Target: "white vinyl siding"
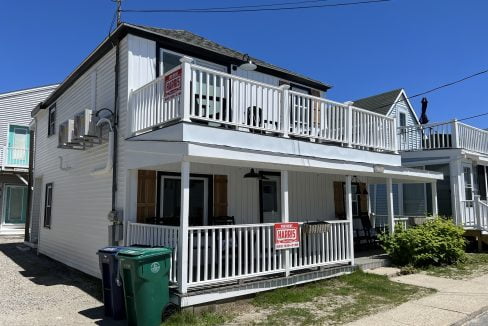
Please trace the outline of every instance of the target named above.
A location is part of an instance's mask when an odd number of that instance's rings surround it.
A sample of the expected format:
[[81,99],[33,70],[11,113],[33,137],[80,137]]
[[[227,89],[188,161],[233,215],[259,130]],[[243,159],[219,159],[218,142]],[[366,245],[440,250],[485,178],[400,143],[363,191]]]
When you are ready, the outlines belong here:
[[[91,275],[99,276],[98,259],[95,253],[100,248],[108,245],[108,228],[109,222],[106,216],[111,208],[112,174],[93,176],[89,174],[94,170],[106,164],[109,145],[105,142],[82,151],[78,151],[58,148],[58,137],[47,137],[48,109],[40,111],[36,118],[36,148],[34,177],[43,179],[40,212],[44,213],[45,195],[45,184],[52,182],[54,186],[51,229],[40,228],[39,239],[39,252]],[[114,79],[115,49],[112,49],[93,66],[76,80],[56,101],[57,124],[72,118],[81,111],[92,106],[94,101],[96,110],[103,108],[114,109]],[[60,168],[60,155],[63,159],[64,170]],[[93,87],[93,81],[96,81],[95,93]]]

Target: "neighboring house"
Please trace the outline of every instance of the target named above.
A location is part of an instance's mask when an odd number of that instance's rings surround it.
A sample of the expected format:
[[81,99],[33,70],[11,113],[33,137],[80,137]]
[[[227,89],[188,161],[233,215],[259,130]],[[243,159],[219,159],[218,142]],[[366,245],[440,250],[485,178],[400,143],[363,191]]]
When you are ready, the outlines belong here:
[[[425,125],[420,125],[414,110],[405,93],[402,89],[392,91],[355,101],[353,105],[397,119],[399,148],[404,166],[424,169],[444,173],[444,180],[437,181],[438,214],[445,216],[452,216],[456,223],[470,229],[488,231],[487,181],[488,169],[488,131],[473,127],[455,120],[446,122],[432,123]],[[427,215],[433,212],[430,193],[432,192],[431,185],[414,185],[407,184],[398,186],[399,195],[394,198],[400,208],[394,212],[403,217]],[[380,205],[386,201],[386,195],[382,193],[384,186],[377,186],[382,188],[377,192],[378,215],[385,214]]]
[[40,101],[42,101],[54,90],[57,85],[46,86],[4,93],[0,94],[0,215],[0,234],[23,234],[28,208],[29,151],[30,146],[30,137],[29,126],[31,119],[30,113]]
[[[189,32],[122,24],[66,79],[56,91],[32,112],[36,137],[34,192],[40,194],[39,206],[31,218],[40,220],[39,252],[92,275],[100,276],[96,250],[111,243],[165,245],[174,248],[171,264],[172,300],[182,307],[315,280],[349,272],[354,264],[354,224],[369,212],[368,184],[387,183],[391,195],[392,184],[399,181],[427,183],[442,179],[442,174],[402,168],[396,145],[396,127],[392,118],[325,99],[328,85],[259,60],[222,46]],[[278,250],[275,244],[274,222],[299,222],[300,248]],[[302,224],[308,221],[328,221],[318,234]],[[393,226],[393,201],[389,200],[389,217]]]

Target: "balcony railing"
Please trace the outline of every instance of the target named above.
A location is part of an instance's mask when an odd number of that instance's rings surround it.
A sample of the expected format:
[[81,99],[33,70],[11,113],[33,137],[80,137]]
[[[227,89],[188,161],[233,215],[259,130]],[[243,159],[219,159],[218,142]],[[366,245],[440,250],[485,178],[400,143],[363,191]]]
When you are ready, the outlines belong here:
[[344,146],[370,150],[395,152],[397,144],[394,119],[345,104],[288,90],[289,86],[285,85],[278,87],[199,66],[184,61],[181,66],[182,72],[182,84],[180,92],[175,96],[165,96],[164,75],[136,90],[131,91],[129,103],[130,134],[136,135],[175,121],[201,121],[218,126],[230,126],[240,130],[251,131],[288,138],[288,137],[303,138],[319,142],[333,143]]
[[3,149],[3,157],[2,166],[4,170],[6,167],[23,168],[29,168],[29,150],[25,148],[21,148],[9,147],[5,146]]
[[442,149],[461,148],[484,154],[488,154],[488,131],[473,127],[463,123],[454,120],[452,121],[429,124],[418,126],[410,126],[398,128],[398,135],[399,145],[398,147],[400,151],[413,151],[437,149]]

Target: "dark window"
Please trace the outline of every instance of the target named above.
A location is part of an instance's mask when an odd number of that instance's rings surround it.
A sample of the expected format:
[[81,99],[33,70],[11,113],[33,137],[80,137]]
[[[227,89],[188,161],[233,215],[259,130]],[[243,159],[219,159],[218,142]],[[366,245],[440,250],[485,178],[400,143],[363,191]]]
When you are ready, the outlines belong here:
[[53,185],[52,183],[48,183],[47,185],[46,183],[45,196],[45,202],[44,223],[44,227],[49,228],[51,227],[52,206]]
[[48,125],[48,136],[54,135],[56,132],[56,105],[54,104],[49,108]]
[[404,113],[400,113],[399,116],[399,126],[401,127],[405,127],[406,125],[406,114]]

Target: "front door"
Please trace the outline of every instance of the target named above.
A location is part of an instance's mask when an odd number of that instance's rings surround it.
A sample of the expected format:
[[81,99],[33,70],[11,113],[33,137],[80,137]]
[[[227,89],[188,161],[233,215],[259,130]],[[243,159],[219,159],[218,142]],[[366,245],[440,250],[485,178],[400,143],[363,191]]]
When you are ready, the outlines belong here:
[[272,175],[266,175],[266,180],[260,180],[261,194],[260,198],[261,208],[261,217],[262,223],[275,223],[281,221],[281,195],[280,184],[281,180],[280,176]]
[[[160,206],[160,216],[165,224],[179,225],[181,204],[181,180],[179,176],[162,176],[160,188],[161,189]],[[208,225],[208,206],[208,179],[206,178],[190,177],[190,183],[189,214],[189,225],[192,226]]]
[[9,225],[13,225],[24,224],[26,219],[27,197],[27,186],[7,185],[6,184],[4,192],[4,224]]
[[7,157],[6,164],[16,166],[28,166],[29,161],[28,157],[29,147],[29,128],[24,126],[10,125],[9,130],[8,140]]

